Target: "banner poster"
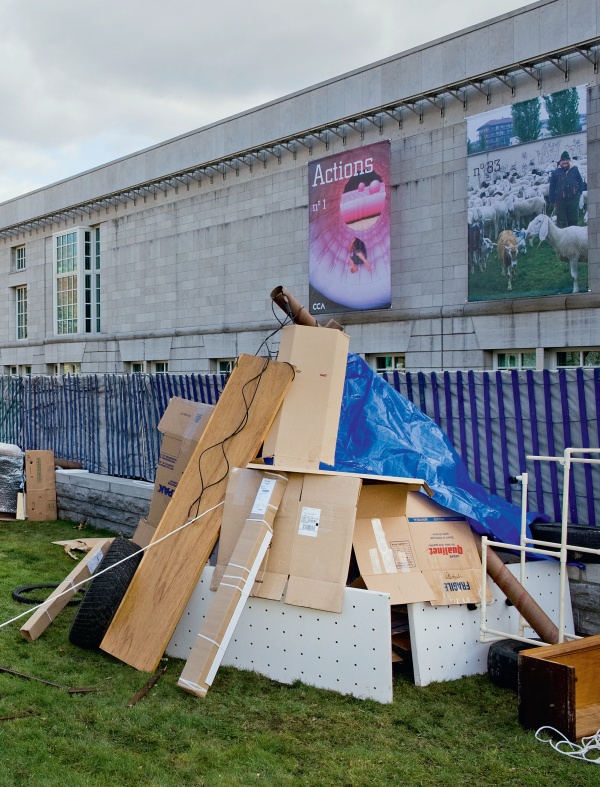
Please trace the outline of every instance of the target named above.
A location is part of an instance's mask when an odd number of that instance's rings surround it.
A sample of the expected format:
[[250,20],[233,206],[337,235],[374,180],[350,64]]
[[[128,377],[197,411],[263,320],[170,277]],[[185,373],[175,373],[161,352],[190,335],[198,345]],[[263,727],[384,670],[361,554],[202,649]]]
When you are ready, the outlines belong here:
[[467,119],[468,222],[468,297],[469,301],[538,296],[588,291],[587,166],[587,86],[578,86],[499,108]]
[[390,225],[390,141],[385,141],[320,159],[308,164],[309,190],[309,311],[314,315],[330,313],[391,308]]

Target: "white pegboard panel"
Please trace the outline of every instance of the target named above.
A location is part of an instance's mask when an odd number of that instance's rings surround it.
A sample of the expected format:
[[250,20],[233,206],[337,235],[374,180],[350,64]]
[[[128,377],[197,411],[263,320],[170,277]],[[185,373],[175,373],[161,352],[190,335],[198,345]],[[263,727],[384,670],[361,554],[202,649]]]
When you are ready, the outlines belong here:
[[[342,613],[338,614],[287,605],[282,602],[253,598],[248,600],[225,654],[222,664],[257,672],[280,682],[289,683],[299,680],[307,684],[385,703],[392,702],[392,680],[389,595],[382,593],[346,588]],[[210,581],[214,569],[207,565],[166,650],[168,656],[187,659],[203,620],[215,595],[210,589]]]
[[[481,611],[479,607],[471,612],[465,605],[434,607],[427,603],[408,604],[415,685],[424,686],[434,681],[453,680],[466,675],[487,673],[487,655],[490,644],[480,642]],[[559,609],[559,564],[546,561],[528,562],[525,587],[554,623],[558,625]],[[487,626],[492,629],[518,634],[519,614],[513,606],[508,606],[504,595],[494,582],[490,582],[494,602],[487,605]],[[572,610],[567,587],[565,618],[566,632],[573,632]],[[506,567],[519,579],[519,564],[511,564]],[[525,636],[536,638],[535,633],[530,629],[525,629]]]

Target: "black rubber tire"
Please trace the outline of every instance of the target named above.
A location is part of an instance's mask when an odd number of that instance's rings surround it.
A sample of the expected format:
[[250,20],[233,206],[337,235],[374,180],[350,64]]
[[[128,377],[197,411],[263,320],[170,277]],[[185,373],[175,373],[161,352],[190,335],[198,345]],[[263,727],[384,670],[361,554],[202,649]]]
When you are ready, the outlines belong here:
[[[44,603],[47,598],[35,598],[25,595],[39,589],[55,589],[60,586],[56,583],[40,583],[38,584],[21,586],[16,588],[12,592],[12,597],[16,602],[32,605],[36,605]],[[75,606],[80,604],[82,599],[80,598],[73,598],[68,603],[69,606]],[[85,591],[81,588],[76,592],[81,593]]]
[[96,573],[112,566],[127,557],[131,558],[105,574],[93,578],[88,587],[74,619],[69,634],[69,639],[72,644],[87,649],[94,650],[98,649],[123,598],[143,555],[139,546],[126,538],[116,538],[113,542],[99,565]]
[[536,647],[531,644],[509,639],[505,639],[493,643],[489,648],[487,664],[488,668],[488,676],[492,683],[502,688],[512,690],[516,692],[518,689],[518,655],[520,651]]
[[[596,527],[577,525],[567,525],[567,543],[573,547],[577,546],[594,549],[600,549],[600,527]],[[533,538],[559,544],[561,540],[561,523],[533,523],[531,527]],[[568,550],[567,557],[569,561],[588,563],[600,563],[600,555],[581,552],[574,550]]]

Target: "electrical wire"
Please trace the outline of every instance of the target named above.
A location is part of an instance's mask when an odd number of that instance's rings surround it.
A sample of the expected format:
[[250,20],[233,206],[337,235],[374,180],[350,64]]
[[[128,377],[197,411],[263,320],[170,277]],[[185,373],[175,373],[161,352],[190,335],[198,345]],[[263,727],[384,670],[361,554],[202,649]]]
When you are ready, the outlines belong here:
[[[554,750],[561,754],[574,758],[600,765],[600,730],[595,734],[591,736],[581,738],[581,744],[573,743],[569,739],[556,729],[550,726],[543,726],[538,729],[535,734],[536,739],[541,742],[550,744]],[[553,740],[553,736],[543,733],[551,733],[560,740]]]
[[[222,440],[206,448],[199,454],[197,462],[200,481],[200,492],[198,496],[191,504],[188,510],[189,517],[194,507],[198,516],[202,498],[205,492],[212,487],[221,483],[228,476],[230,469],[229,460],[226,453],[225,448],[226,443],[236,436],[244,429],[248,422],[250,408],[253,403],[263,376],[271,360],[270,358],[265,358],[263,367],[260,372],[253,377],[247,380],[242,387],[241,392],[245,407],[245,411],[238,426],[226,437]],[[203,474],[201,465],[203,456],[213,449],[221,449],[222,457],[225,462],[225,470],[221,477],[213,481],[205,486]],[[246,397],[246,387],[257,381],[249,402]]]

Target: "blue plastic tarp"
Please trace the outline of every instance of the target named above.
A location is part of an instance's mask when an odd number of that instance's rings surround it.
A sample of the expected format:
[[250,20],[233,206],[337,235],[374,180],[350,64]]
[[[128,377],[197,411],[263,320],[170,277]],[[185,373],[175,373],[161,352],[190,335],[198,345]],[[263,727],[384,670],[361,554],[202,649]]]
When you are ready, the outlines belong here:
[[[466,517],[474,531],[498,541],[514,544],[520,544],[521,512],[518,507],[491,493],[470,479],[467,468],[452,446],[448,438],[435,422],[395,390],[357,355],[349,353],[334,466],[321,465],[322,469],[373,475],[380,475],[423,479],[433,491],[433,499],[449,509]],[[528,524],[539,519],[548,520],[544,515],[528,513]]]

